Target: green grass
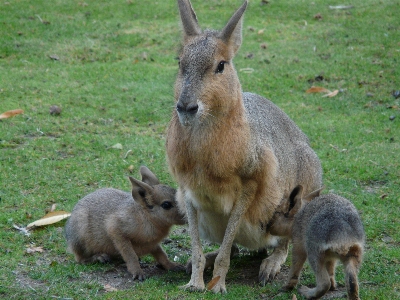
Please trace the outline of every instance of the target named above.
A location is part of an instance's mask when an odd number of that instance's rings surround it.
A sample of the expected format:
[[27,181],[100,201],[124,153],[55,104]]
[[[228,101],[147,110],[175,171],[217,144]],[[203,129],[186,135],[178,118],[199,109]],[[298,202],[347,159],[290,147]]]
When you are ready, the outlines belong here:
[[[0,113],[19,108],[25,110],[24,114],[0,121],[0,297],[7,299],[47,299],[54,297],[81,299],[123,299],[129,297],[137,299],[269,299],[288,299],[292,295],[278,293],[281,283],[271,283],[264,287],[240,283],[241,269],[255,259],[249,254],[233,260],[228,277],[228,295],[222,296],[205,293],[188,293],[176,288],[188,282],[189,278],[185,273],[171,273],[153,277],[141,284],[132,284],[131,288],[105,294],[103,286],[87,274],[107,274],[114,266],[91,265],[83,266],[75,264],[72,255],[66,253],[62,224],[33,231],[29,238],[14,230],[13,224],[24,226],[41,217],[54,202],[58,209],[70,211],[80,198],[100,187],[130,188],[126,175],[137,175],[139,166],[145,164],[158,175],[161,181],[175,186],[169,174],[165,159],[165,131],[173,106],[173,87],[177,66],[176,57],[181,35],[176,1],[158,1],[151,4],[145,1],[31,1],[21,0],[0,2]],[[392,90],[400,90],[400,5],[399,1],[353,0],[354,9],[333,11],[329,6],[344,4],[340,2],[284,0],[271,0],[266,6],[252,0],[244,19],[244,43],[235,61],[243,89],[257,93],[270,99],[283,109],[309,137],[322,162],[326,189],[351,199],[361,213],[367,235],[366,256],[360,273],[361,299],[394,299],[400,297],[399,249],[400,195],[400,100],[391,96]],[[237,0],[211,1],[192,0],[202,27],[221,28],[241,2]],[[331,99],[304,92],[313,84],[341,92]],[[191,243],[186,233],[171,236],[181,247],[165,245],[172,258],[178,248],[187,249]],[[304,284],[314,284],[314,276],[307,267],[301,279]],[[45,253],[27,254],[25,249],[31,245],[42,246]],[[49,115],[50,105],[58,105],[63,109],[60,116]],[[122,143],[123,150],[110,148],[117,143]],[[341,268],[338,272],[338,281],[343,283]],[[251,73],[240,71],[245,68],[253,68]],[[321,20],[314,18],[319,12]]]

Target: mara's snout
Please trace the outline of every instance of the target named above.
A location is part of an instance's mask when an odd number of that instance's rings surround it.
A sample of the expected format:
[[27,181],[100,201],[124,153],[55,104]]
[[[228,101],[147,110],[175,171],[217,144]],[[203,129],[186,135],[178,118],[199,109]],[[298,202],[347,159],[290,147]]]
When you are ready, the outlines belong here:
[[176,104],[176,109],[179,119],[180,124],[184,126],[188,126],[193,124],[194,121],[199,113],[200,108],[197,102],[192,102],[178,101],[177,106]]

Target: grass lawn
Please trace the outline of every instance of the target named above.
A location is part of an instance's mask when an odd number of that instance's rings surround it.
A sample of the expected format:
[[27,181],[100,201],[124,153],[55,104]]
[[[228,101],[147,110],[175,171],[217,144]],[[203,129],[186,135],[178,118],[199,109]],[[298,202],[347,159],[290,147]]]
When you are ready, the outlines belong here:
[[[130,190],[127,175],[138,177],[139,166],[145,164],[165,183],[176,186],[168,171],[165,156],[165,131],[174,105],[173,86],[178,67],[176,58],[181,39],[179,16],[175,0],[153,2],[136,0],[96,1],[65,0],[45,1],[10,0],[0,2],[0,113],[21,108],[24,113],[0,121],[0,298],[7,299],[278,299],[292,299],[292,293],[279,293],[291,262],[288,258],[277,280],[263,287],[256,283],[261,257],[242,248],[240,255],[232,260],[227,280],[228,294],[190,293],[177,288],[190,280],[185,272],[166,272],[157,268],[151,257],[142,257],[141,265],[150,278],[142,283],[132,281],[123,264],[78,265],[67,251],[63,231],[64,221],[32,231],[28,237],[13,227],[25,225],[42,217],[54,203],[57,210],[71,211],[79,199],[98,188],[109,187]],[[244,18],[243,45],[234,61],[244,91],[252,91],[270,99],[285,111],[308,136],[323,165],[325,189],[351,199],[360,212],[367,235],[366,255],[359,277],[361,299],[400,299],[400,98],[396,92],[400,89],[400,2],[395,0],[310,1],[298,0],[251,1]],[[192,0],[201,26],[220,29],[243,1],[237,0]],[[164,246],[170,257],[184,264],[190,255],[190,240],[184,227],[176,227]],[[324,93],[305,93],[312,85],[339,92],[335,97],[323,97]],[[302,284],[313,285],[316,279],[307,265],[301,276]],[[343,273],[339,267],[337,278],[342,287],[329,298],[343,297]],[[61,107],[61,114],[49,114],[52,104]],[[215,249],[215,245],[204,243],[207,250]],[[354,6],[346,9],[336,7],[344,4]],[[210,280],[212,272],[206,271],[206,281]]]

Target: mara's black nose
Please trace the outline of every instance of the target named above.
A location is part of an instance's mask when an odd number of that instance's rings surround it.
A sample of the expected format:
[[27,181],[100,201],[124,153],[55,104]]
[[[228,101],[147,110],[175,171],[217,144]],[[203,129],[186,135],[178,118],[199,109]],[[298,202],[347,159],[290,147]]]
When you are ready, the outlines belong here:
[[185,112],[191,114],[196,114],[198,111],[198,107],[197,103],[193,104],[189,104],[185,105],[179,102],[178,103],[176,107],[176,108],[179,113],[183,113]]

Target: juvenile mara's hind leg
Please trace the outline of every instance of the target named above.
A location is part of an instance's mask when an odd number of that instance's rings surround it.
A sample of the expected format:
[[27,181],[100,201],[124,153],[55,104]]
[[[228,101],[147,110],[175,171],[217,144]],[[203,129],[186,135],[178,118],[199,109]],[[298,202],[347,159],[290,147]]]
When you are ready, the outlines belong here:
[[337,286],[335,278],[335,277],[336,259],[331,259],[326,262],[326,268],[328,273],[330,277],[331,287],[330,285],[330,290],[332,291],[337,290]]
[[280,272],[281,266],[286,260],[288,253],[289,239],[285,238],[280,238],[278,242],[278,246],[274,248],[274,249],[271,255],[262,261],[259,272],[259,280],[260,284],[264,286],[267,282],[273,280],[276,275]]
[[358,272],[361,265],[361,249],[355,256],[351,256],[347,258],[347,259],[343,261],[345,272],[346,290],[347,288],[348,298],[351,300],[359,300],[359,293],[358,276]]
[[300,294],[301,294],[308,299],[321,298],[330,288],[331,284],[330,277],[326,268],[325,254],[323,253],[318,256],[309,256],[309,262],[315,274],[316,278],[316,288],[309,288],[305,286],[301,286],[298,290]]

